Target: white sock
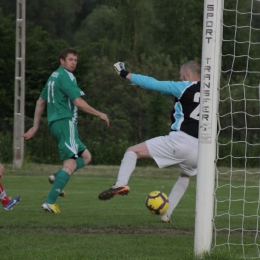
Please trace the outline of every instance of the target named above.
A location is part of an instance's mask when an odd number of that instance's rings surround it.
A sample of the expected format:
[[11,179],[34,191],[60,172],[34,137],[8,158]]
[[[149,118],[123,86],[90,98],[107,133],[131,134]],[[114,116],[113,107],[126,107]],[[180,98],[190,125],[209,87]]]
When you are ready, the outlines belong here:
[[120,169],[119,169],[117,182],[114,184],[117,186],[126,186],[128,182],[131,175],[135,168],[137,160],[137,156],[135,152],[130,151],[125,153],[123,159],[122,158]]
[[6,196],[5,190],[4,189],[1,183],[0,184],[0,200],[3,200]]
[[173,187],[170,193],[168,198],[169,200],[169,205],[165,213],[166,215],[171,216],[172,213],[175,208],[178,204],[185,192],[188,187],[189,183],[189,178],[185,177],[179,177],[179,178]]

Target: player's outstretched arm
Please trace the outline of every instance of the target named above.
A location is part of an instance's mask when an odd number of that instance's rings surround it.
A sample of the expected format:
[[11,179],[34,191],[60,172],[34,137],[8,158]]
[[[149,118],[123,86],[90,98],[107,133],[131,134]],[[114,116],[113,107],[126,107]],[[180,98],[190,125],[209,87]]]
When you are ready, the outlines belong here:
[[107,115],[106,114],[99,111],[90,106],[89,104],[80,97],[74,100],[74,105],[79,109],[86,113],[94,115],[99,117],[106,122],[107,126],[109,126],[109,119]]
[[46,100],[39,98],[36,103],[34,118],[34,122],[33,127],[30,128],[27,132],[22,135],[25,139],[31,139],[35,135],[39,128],[40,124],[40,120],[42,115],[45,108],[46,102]]

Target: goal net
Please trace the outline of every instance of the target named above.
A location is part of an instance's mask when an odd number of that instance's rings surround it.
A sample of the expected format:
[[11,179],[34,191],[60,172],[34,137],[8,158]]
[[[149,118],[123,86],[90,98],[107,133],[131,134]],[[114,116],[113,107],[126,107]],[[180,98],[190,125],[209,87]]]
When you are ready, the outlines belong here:
[[234,259],[260,259],[260,253],[260,174],[260,51],[260,0],[225,0],[223,7],[223,17],[220,84],[219,89],[219,105],[217,118],[218,122],[217,126],[216,165],[215,171],[216,175],[215,186],[213,225],[213,251],[226,248]]

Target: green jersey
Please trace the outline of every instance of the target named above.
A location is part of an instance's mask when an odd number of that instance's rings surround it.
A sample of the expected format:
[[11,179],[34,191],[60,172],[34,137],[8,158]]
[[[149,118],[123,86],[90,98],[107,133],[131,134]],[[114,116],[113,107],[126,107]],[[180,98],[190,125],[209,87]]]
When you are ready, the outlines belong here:
[[40,97],[47,101],[47,116],[49,126],[53,122],[58,120],[67,118],[72,120],[73,122],[77,122],[77,107],[72,103],[75,99],[86,94],[78,87],[76,79],[73,74],[62,67],[59,67],[56,71],[52,73],[47,82],[41,93]]

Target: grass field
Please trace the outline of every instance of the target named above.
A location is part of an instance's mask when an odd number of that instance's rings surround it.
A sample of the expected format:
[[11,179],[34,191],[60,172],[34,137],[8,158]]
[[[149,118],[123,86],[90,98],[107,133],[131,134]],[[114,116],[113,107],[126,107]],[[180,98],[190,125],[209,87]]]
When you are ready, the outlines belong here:
[[[22,195],[22,201],[11,211],[6,211],[1,208],[0,217],[0,244],[1,260],[6,259],[10,260],[31,259],[43,260],[54,259],[70,260],[87,259],[110,260],[138,259],[142,260],[163,259],[186,260],[194,259],[194,235],[196,179],[192,178],[188,189],[172,216],[172,224],[160,223],[160,217],[149,213],[145,207],[144,202],[148,193],[154,190],[161,190],[168,194],[178,177],[178,168],[159,169],[155,167],[138,167],[132,176],[129,183],[131,190],[128,196],[118,196],[108,201],[99,201],[98,194],[103,190],[110,187],[115,181],[117,175],[118,167],[90,166],[80,170],[74,174],[66,188],[67,196],[63,198],[59,198],[57,202],[61,210],[61,214],[50,214],[42,211],[41,206],[51,187],[47,180],[48,175],[56,171],[59,166],[39,165],[25,165],[23,169],[14,171],[9,165],[5,165],[6,169],[2,182],[9,196]],[[230,257],[227,250],[212,251],[211,257],[205,257],[202,259],[239,259]]]

